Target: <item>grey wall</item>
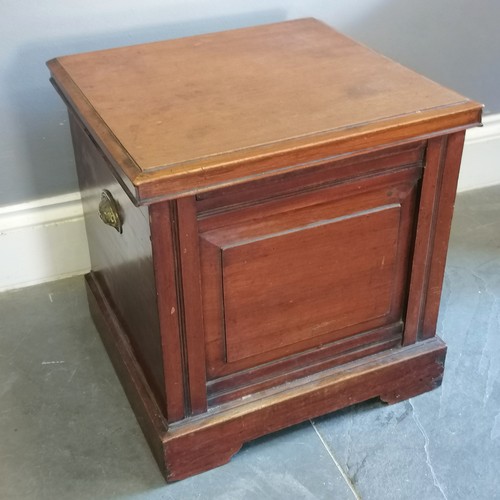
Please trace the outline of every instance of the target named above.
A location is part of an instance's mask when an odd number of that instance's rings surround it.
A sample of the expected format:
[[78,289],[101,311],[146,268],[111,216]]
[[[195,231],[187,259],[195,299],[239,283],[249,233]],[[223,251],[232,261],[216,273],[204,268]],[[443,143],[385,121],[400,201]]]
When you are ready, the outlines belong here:
[[65,108],[49,83],[45,61],[59,55],[157,40],[309,16],[316,17],[410,67],[436,80],[486,104],[486,112],[500,112],[500,96],[497,89],[500,78],[500,67],[498,63],[500,4],[497,0],[364,0],[287,0],[191,0],[120,0],[73,2],[66,0],[0,0],[0,206],[73,191],[77,189]]

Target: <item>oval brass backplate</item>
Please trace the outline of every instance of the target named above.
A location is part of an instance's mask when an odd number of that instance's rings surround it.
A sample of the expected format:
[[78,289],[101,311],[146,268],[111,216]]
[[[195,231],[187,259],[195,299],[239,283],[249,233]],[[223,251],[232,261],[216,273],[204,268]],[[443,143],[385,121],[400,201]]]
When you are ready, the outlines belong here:
[[111,193],[107,190],[103,190],[101,196],[101,200],[99,204],[99,211],[98,209],[99,216],[104,223],[110,226],[115,228],[119,233],[122,233],[122,222],[119,215],[118,206]]

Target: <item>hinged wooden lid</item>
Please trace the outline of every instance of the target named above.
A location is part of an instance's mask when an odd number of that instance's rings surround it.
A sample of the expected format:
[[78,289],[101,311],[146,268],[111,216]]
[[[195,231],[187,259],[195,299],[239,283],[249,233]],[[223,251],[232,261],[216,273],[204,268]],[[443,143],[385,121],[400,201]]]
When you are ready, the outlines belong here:
[[343,154],[471,126],[480,123],[481,106],[411,71],[340,34],[313,18],[56,58],[48,62],[54,83],[133,191],[138,203],[169,198],[276,173],[316,159]]

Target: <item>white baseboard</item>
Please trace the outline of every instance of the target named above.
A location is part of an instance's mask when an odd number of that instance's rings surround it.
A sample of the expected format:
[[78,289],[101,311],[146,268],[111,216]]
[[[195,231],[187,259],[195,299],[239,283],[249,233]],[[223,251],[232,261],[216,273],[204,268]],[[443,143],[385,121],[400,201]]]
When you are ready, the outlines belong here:
[[[91,269],[80,197],[79,193],[67,194],[0,208],[0,291],[24,287],[69,276],[82,274]],[[500,114],[484,117],[484,127],[472,129],[467,132],[458,190],[467,191],[500,183]]]
[[79,192],[62,195],[0,208],[0,291],[10,290],[87,272],[90,268],[87,240]]
[[474,128],[467,131],[458,186],[459,192],[481,188],[497,184],[500,184],[500,114],[488,115],[483,118],[483,127]]

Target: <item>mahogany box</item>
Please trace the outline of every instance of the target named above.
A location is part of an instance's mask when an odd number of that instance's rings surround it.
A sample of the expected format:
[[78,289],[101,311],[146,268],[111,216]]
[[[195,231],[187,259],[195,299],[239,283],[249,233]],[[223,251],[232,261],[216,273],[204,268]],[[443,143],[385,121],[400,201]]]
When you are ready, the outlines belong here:
[[142,428],[167,481],[178,480],[227,462],[243,443],[282,428],[377,396],[390,404],[435,388],[442,380],[446,346],[435,334],[451,220],[465,130],[481,122],[481,105],[439,85],[374,52],[311,18],[281,23],[56,58],[48,62],[53,84],[67,105],[83,203],[92,267],[86,278],[91,313]]

